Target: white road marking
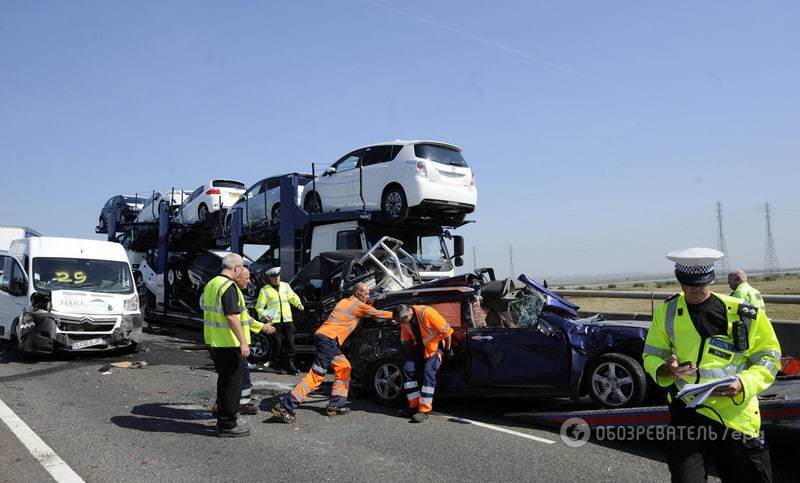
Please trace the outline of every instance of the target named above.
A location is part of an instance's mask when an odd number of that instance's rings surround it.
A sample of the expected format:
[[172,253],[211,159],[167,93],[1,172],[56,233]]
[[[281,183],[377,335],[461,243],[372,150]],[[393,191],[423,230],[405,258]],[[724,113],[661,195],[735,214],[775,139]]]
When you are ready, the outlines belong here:
[[31,454],[53,478],[57,482],[68,482],[73,483],[84,482],[84,480],[65,463],[39,436],[35,434],[27,424],[21,419],[0,399],[0,418]]
[[432,412],[431,414],[453,420],[463,423],[470,424],[500,432],[517,436],[527,439],[546,444],[554,444],[555,441],[524,433],[507,429],[502,427],[477,421],[449,415],[437,412]]

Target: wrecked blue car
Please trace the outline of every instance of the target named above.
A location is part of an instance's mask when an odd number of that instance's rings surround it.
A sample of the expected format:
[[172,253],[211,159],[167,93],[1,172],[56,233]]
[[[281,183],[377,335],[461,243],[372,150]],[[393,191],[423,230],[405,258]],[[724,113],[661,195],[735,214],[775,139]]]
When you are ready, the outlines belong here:
[[[520,397],[539,399],[589,396],[600,406],[613,408],[640,405],[647,397],[648,385],[641,359],[648,323],[632,321],[607,321],[599,316],[580,318],[577,306],[524,275],[517,280],[484,280],[472,274],[386,294],[375,298],[376,308],[389,309],[399,304],[424,304],[436,308],[454,329],[453,342],[454,356],[444,360],[436,395],[458,397]],[[370,319],[365,322],[343,348],[352,363],[354,382],[369,389],[379,402],[390,404],[402,402],[402,371],[403,351],[398,328],[390,323]]]

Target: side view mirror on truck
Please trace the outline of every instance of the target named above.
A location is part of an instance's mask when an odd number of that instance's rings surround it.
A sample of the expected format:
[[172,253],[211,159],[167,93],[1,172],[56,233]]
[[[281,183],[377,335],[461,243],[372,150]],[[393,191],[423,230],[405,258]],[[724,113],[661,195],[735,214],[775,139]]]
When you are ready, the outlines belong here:
[[[453,249],[454,253],[453,256],[457,259],[464,256],[464,240],[463,236],[457,235],[453,237]],[[460,267],[461,265],[456,264]],[[463,260],[462,263],[463,265]]]

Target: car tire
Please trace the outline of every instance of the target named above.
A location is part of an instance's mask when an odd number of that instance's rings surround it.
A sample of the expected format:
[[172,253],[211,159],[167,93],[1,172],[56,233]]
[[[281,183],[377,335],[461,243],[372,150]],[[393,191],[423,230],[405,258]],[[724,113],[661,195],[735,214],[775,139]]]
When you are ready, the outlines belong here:
[[268,335],[260,332],[252,337],[250,347],[251,353],[248,359],[251,362],[257,364],[262,364],[270,360],[273,344]]
[[645,400],[647,391],[647,382],[643,368],[640,363],[628,355],[617,353],[609,353],[601,356],[592,364],[590,369],[587,373],[586,387],[590,396],[595,403],[605,408],[616,408],[638,406]]
[[401,219],[406,217],[408,209],[407,200],[403,188],[398,185],[393,185],[386,188],[383,193],[381,200],[381,210],[384,215],[391,219]]
[[372,395],[377,403],[387,406],[398,406],[402,404],[404,397],[403,390],[402,361],[391,358],[381,360],[375,363],[371,368],[368,381]]
[[105,233],[107,230],[106,224],[105,220],[103,216],[100,216],[99,218],[98,227],[101,233]]
[[320,213],[322,212],[322,204],[320,196],[316,192],[312,191],[305,198],[303,207],[305,211],[311,214]]
[[272,208],[271,211],[271,217],[270,221],[273,223],[280,223],[280,203],[275,203]]
[[201,223],[205,223],[208,218],[209,212],[208,207],[203,203],[201,203],[198,208],[197,216],[198,218],[198,222]]

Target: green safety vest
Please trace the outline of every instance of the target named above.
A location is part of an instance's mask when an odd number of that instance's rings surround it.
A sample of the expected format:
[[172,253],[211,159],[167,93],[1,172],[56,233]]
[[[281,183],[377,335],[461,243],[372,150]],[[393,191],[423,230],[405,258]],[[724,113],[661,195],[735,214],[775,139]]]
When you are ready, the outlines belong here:
[[268,283],[260,290],[256,305],[256,312],[259,318],[263,320],[265,315],[269,315],[271,319],[269,323],[293,322],[291,307],[292,305],[296,307],[300,306],[300,299],[291,288],[288,283],[280,282],[278,289]]
[[[667,300],[656,309],[645,343],[643,358],[645,370],[662,387],[674,386],[679,390],[689,383],[706,383],[731,375],[736,375],[742,383],[743,392],[733,398],[724,396],[711,396],[696,408],[697,412],[730,428],[757,438],[760,430],[760,416],[757,395],[769,387],[773,382],[780,367],[781,349],[771,324],[762,310],[758,310],[740,300],[726,295],[712,294],[720,299],[726,306],[728,325],[726,334],[703,338],[696,330],[689,314],[684,295],[680,294]],[[677,378],[671,376],[659,377],[656,370],[674,353],[679,362],[692,361],[698,368],[697,373]],[[732,324],[740,320],[745,323],[749,338],[749,348],[741,352],[735,351],[732,335]],[[740,316],[740,306],[757,311],[754,317]],[[684,401],[688,402],[692,399],[687,397]]]
[[762,294],[756,289],[746,282],[741,282],[730,296],[744,300],[749,304],[758,308],[763,312],[765,309],[765,303]]
[[240,347],[239,340],[231,329],[223,310],[222,297],[233,283],[236,288],[240,312],[239,317],[246,343],[250,344],[250,331],[259,332],[264,325],[250,318],[243,294],[239,288],[232,280],[222,275],[218,275],[208,282],[204,289],[201,301],[201,306],[204,316],[204,339],[206,344],[212,347]]

